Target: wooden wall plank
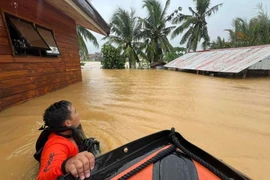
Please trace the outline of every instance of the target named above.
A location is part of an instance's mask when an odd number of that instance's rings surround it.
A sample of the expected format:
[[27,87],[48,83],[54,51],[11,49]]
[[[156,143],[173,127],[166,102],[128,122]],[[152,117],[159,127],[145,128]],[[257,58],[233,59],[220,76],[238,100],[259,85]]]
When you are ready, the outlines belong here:
[[40,96],[65,87],[67,86],[67,84],[61,83],[55,83],[44,87],[32,90],[22,93],[14,95],[4,98],[1,99],[1,107],[4,109],[10,106],[11,105],[15,104],[19,104],[34,97]]
[[18,94],[4,98],[2,100],[2,104],[1,104],[3,109],[4,109],[14,104],[19,104],[25,102],[25,101],[30,99],[34,97],[37,97],[38,93],[38,91],[36,90],[33,90],[29,91],[25,93]]
[[2,82],[2,86],[5,87],[9,87],[22,86],[26,84],[34,83],[35,82],[35,78],[33,77],[23,77],[21,78],[12,79],[4,80]]
[[[3,108],[2,107],[2,100],[0,98],[0,110],[1,112]],[[0,92],[1,92],[1,91],[0,90]]]
[[69,84],[73,84],[76,83],[81,82],[81,78],[74,78],[76,79],[72,79],[68,81]]
[[62,61],[62,58],[54,58],[38,57],[31,56],[27,57],[27,56],[25,57],[15,56],[14,59],[15,62],[32,62],[41,63],[45,62],[54,63],[58,63]]
[[22,63],[2,63],[0,66],[0,72],[3,71],[11,71],[22,70],[26,70],[27,68],[26,64]]
[[[67,83],[65,82],[65,78],[56,78],[58,79],[52,78],[54,79],[38,82],[34,83],[36,84],[31,83],[29,84],[25,84],[22,86],[18,86],[7,88],[0,94],[0,99],[14,95],[33,90],[38,89],[41,91],[43,87],[43,89],[45,89],[52,86],[54,90],[60,89],[58,88],[60,87],[67,86]],[[50,91],[51,90],[51,88],[49,88],[50,90],[46,90],[46,91]],[[62,85],[59,85],[60,84]]]
[[74,51],[76,51],[79,55],[79,48],[77,44],[75,45],[71,43],[70,44],[68,43],[63,42],[58,40],[57,43],[60,48],[61,51],[61,48],[67,51],[67,52]]
[[66,30],[61,28],[62,29],[54,29],[54,33],[55,37],[61,36],[66,37],[68,37],[74,40],[78,39],[77,33],[75,28],[72,32],[73,33],[67,33]]
[[[27,2],[22,5],[21,8],[23,15],[25,15],[25,13],[30,12],[27,15],[29,19],[34,19],[35,21],[39,21],[48,24],[53,24],[54,28],[61,29],[65,29],[67,33],[73,33],[72,29],[75,29],[74,24],[75,21],[63,13],[59,11],[49,4],[44,1],[42,4],[33,3],[31,0],[25,0],[23,1],[28,1],[28,4]],[[36,15],[39,14],[46,14],[46,18],[41,18]],[[42,6],[42,9],[38,7]],[[61,19],[61,21],[58,20]]]
[[8,45],[9,47],[9,41],[7,37],[1,37],[0,35],[0,45]]
[[34,84],[25,84],[22,86],[18,86],[7,88],[6,87],[2,94],[0,94],[0,98],[3,98],[14,95],[14,94],[18,94],[20,93],[29,91],[37,88],[38,87]]
[[[4,23],[1,15],[0,16],[0,27],[4,27]],[[0,14],[1,14],[1,13],[0,12]]]
[[71,44],[69,45],[73,46],[78,44],[78,38],[74,38],[67,36],[66,36],[62,34],[58,35],[59,34],[55,34],[55,39],[56,37],[57,42],[63,42],[65,44]]
[[0,37],[7,37],[6,29],[4,27],[0,27]]
[[0,43],[0,56],[3,55],[11,55],[11,53],[12,55],[11,50],[9,45],[1,45]]
[[75,61],[73,60],[78,60],[79,62],[79,54],[66,53],[63,55],[66,59],[70,60]]
[[74,67],[79,66],[81,65],[78,63],[70,62],[66,62],[65,66],[68,67],[73,67],[76,66]]
[[0,79],[3,80],[15,78],[19,78],[23,76],[24,77],[29,75],[32,74],[31,70],[20,70],[16,71],[4,71],[0,73]]
[[1,63],[14,62],[14,60],[13,56],[9,55],[0,55],[0,66],[3,65]]
[[70,68],[68,67],[67,66],[66,71],[78,71],[82,68],[78,67],[74,67]]
[[2,103],[1,101],[1,107],[4,108],[8,107],[13,104],[14,104],[23,100],[22,98],[23,96],[22,94],[18,94],[18,95],[9,96],[9,97],[1,99]]
[[23,2],[19,2],[19,6],[15,13],[15,9],[10,5],[10,0],[1,0],[0,5],[0,7],[4,7],[4,10],[8,11],[14,14],[17,14],[17,16],[25,17],[26,20],[33,21],[37,23],[48,24],[48,25],[52,24],[54,28],[58,27],[60,29],[66,29],[66,32],[68,32],[72,33],[71,28],[75,29],[74,25],[75,21],[54,7],[49,4],[45,1],[43,1],[23,0]]

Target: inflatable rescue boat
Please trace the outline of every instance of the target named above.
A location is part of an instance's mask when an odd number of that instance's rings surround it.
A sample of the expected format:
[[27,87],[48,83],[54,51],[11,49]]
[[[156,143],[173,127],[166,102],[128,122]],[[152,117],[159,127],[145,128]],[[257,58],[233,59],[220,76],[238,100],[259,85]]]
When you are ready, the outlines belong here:
[[[86,180],[127,180],[125,179],[134,180],[220,180],[218,179],[227,180],[250,180],[250,178],[199,148],[186,140],[172,128],[172,130],[164,130],[139,139],[129,143],[96,158],[96,162],[95,167],[91,173],[91,177]],[[68,174],[59,179],[66,180],[74,180],[75,178]]]

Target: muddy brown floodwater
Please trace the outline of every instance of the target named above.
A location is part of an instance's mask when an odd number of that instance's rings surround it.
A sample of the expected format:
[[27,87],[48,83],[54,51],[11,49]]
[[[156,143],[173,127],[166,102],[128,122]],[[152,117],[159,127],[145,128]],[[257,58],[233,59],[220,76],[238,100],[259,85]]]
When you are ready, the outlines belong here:
[[0,179],[36,179],[38,165],[33,158],[35,141],[39,134],[38,128],[42,125],[42,114],[45,108],[55,101],[65,99],[71,101],[80,114],[82,124],[87,135],[95,137],[100,141],[103,153],[136,139],[158,131],[175,127],[185,138],[254,179],[269,180],[270,159],[270,78],[244,79],[230,79],[210,77],[193,74],[162,70],[103,70],[96,65],[87,67],[82,71],[83,77],[83,82],[78,83],[0,112],[0,158],[1,162]]

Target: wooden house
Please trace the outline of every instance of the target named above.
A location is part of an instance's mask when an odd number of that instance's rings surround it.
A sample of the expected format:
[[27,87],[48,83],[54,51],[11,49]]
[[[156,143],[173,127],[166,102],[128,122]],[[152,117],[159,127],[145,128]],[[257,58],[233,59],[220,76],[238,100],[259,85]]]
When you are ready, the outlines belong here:
[[1,0],[0,3],[0,93],[0,111],[15,104],[24,102],[32,98],[37,97],[67,86],[82,80],[81,73],[78,43],[78,39],[76,31],[76,25],[80,25],[105,36],[109,34],[109,28],[107,24],[89,1],[85,0]]

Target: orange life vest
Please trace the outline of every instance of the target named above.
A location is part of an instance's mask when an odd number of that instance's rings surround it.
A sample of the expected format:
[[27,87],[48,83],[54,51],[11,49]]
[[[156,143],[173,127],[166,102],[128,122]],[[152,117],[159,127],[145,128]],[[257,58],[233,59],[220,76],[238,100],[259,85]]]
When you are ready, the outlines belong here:
[[40,168],[37,180],[57,179],[60,176],[64,174],[62,164],[69,158],[79,153],[79,150],[77,145],[66,138],[55,134],[56,133],[51,133],[42,151],[41,157],[40,160]]

